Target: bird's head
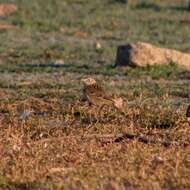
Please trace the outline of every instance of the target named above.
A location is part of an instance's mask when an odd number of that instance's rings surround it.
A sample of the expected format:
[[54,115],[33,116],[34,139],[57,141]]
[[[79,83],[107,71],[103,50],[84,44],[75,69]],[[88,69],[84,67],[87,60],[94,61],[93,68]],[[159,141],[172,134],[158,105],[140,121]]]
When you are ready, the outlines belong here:
[[89,86],[97,84],[96,80],[92,78],[85,78],[80,81],[85,85],[83,86]]

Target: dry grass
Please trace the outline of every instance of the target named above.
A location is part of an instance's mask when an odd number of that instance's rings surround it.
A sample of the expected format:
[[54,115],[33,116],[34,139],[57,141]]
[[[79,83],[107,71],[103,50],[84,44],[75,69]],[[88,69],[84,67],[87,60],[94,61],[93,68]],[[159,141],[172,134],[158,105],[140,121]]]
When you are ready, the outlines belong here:
[[[185,115],[190,96],[190,72],[177,68],[175,64],[143,68],[113,68],[117,46],[127,42],[146,41],[162,47],[174,48],[185,51],[189,51],[189,25],[182,20],[189,17],[189,13],[178,0],[166,0],[162,1],[144,0],[140,2],[136,0],[127,10],[125,5],[114,0],[98,0],[94,1],[84,0],[39,0],[26,1],[15,0],[18,10],[8,17],[0,18],[0,23],[12,24],[20,29],[18,30],[0,31],[0,190],[31,189],[49,190],[58,189],[107,189],[111,190],[124,189],[130,190],[137,189],[174,189],[179,190],[190,189],[190,123],[186,120]],[[81,90],[82,86],[81,79],[90,76],[99,81],[109,93],[119,95],[127,102],[123,114],[111,107],[101,110],[101,114],[97,114],[97,108],[88,106],[83,100]],[[120,138],[120,134],[130,134]],[[9,0],[3,0],[5,4]]]
[[[97,121],[97,115],[93,108],[89,107],[83,102],[74,102],[64,105],[57,99],[50,99],[47,101],[37,98],[30,98],[20,101],[1,103],[0,107],[1,111],[1,136],[0,145],[1,152],[0,167],[1,177],[0,184],[3,188],[12,189],[62,189],[133,189],[159,189],[163,188],[176,189],[190,187],[190,156],[188,152],[190,145],[190,125],[183,116],[183,110],[173,110],[167,107],[161,106],[155,103],[142,105],[135,104],[125,107],[125,115],[113,110],[103,111],[105,116]],[[126,132],[145,137],[149,139],[155,139],[154,143],[150,142],[146,143],[141,142],[136,138],[132,140],[125,138],[118,142],[114,142],[114,138],[105,136],[109,134],[115,135]],[[24,110],[32,110],[24,120],[21,116]],[[164,146],[163,142],[168,142],[170,146]]]

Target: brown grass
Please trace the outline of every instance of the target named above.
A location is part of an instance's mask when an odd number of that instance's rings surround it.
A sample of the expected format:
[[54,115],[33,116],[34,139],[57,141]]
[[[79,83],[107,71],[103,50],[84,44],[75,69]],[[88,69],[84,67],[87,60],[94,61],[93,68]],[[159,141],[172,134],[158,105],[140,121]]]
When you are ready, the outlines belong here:
[[[189,24],[180,22],[190,15],[184,2],[177,0],[166,0],[162,1],[148,0],[133,0],[131,7],[126,8],[125,4],[110,0],[54,0],[34,0],[30,1],[22,0],[13,0],[18,9],[15,13],[5,17],[0,17],[0,23],[7,23],[16,26],[20,30],[0,30],[0,173],[0,189],[7,190],[27,190],[31,189],[50,190],[58,189],[71,190],[89,189],[112,190],[160,189],[169,190],[178,190],[190,189],[190,156],[189,152],[190,126],[185,117],[185,113],[190,99],[190,72],[177,68],[176,64],[143,68],[113,68],[117,46],[130,42],[143,41],[162,47],[171,48],[186,52],[190,51]],[[92,77],[99,81],[107,91],[125,99],[127,103],[123,114],[112,108],[104,108],[99,115],[96,107],[90,107],[81,99],[81,85],[80,80],[85,77]],[[125,134],[121,139],[117,137],[126,133],[132,134],[133,138],[128,138]]]
[[[183,116],[180,110],[173,111],[169,108],[158,107],[154,108],[146,105],[134,105],[126,106],[124,115],[112,110],[108,111],[104,111],[104,117],[98,118],[93,108],[89,107],[83,102],[70,103],[64,106],[57,100],[51,100],[45,101],[38,98],[31,98],[21,101],[0,103],[1,112],[0,119],[1,124],[0,143],[0,172],[2,177],[0,184],[3,188],[49,189],[53,188],[58,189],[124,189],[142,189],[167,188],[176,189],[189,187],[190,183],[189,179],[190,173],[190,156],[188,152],[190,145],[190,134],[189,129],[190,125]],[[112,137],[108,139],[105,135],[111,134],[114,135],[125,132],[154,139],[159,143],[142,143],[136,138],[132,140],[126,138],[119,142],[114,142]],[[21,120],[20,115],[25,110],[33,110],[25,120]],[[169,142],[170,146],[165,147],[161,142]],[[164,161],[159,162],[158,156]]]

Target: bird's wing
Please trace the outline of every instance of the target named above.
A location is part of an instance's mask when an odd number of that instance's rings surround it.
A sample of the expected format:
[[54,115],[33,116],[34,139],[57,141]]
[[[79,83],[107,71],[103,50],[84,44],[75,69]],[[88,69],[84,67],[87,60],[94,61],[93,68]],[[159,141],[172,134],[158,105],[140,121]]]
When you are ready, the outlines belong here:
[[108,95],[106,93],[102,88],[102,87],[97,84],[95,85],[89,86],[84,89],[84,92],[89,102],[95,105],[108,105],[113,104],[113,99]]

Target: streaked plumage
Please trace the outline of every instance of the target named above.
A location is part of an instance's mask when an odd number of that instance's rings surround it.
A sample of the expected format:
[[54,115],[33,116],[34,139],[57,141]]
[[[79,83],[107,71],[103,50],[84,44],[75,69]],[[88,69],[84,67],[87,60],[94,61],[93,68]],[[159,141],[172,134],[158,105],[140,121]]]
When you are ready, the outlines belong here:
[[116,99],[112,96],[105,92],[99,84],[92,78],[85,78],[87,79],[82,79],[82,82],[84,86],[83,90],[83,94],[87,101],[91,104],[96,106],[101,107],[105,105],[113,106],[119,109],[123,106],[123,99],[119,98]]
[[113,101],[111,97],[107,95],[106,94],[100,85],[98,85],[98,84],[95,80],[91,78],[86,78],[88,79],[83,79],[82,81],[84,85],[83,92],[84,97],[85,97],[90,104],[98,106],[109,105],[113,105],[114,102]]

